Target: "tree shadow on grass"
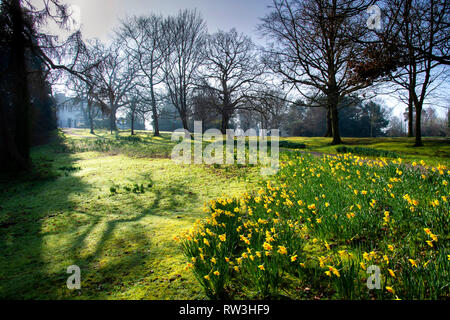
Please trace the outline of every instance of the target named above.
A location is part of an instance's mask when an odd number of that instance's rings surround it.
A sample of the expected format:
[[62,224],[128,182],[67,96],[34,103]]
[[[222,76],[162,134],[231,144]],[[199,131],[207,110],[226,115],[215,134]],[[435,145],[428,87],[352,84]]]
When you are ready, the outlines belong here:
[[[94,188],[77,176],[76,162],[80,159],[69,153],[65,153],[66,148],[55,148],[48,146],[32,152],[35,156],[51,163],[50,167],[60,173],[59,177],[45,180],[31,180],[9,181],[0,185],[0,299],[52,299],[97,298],[110,297],[118,291],[125,291],[128,285],[148,276],[152,265],[164,260],[167,266],[175,249],[159,232],[155,241],[155,231],[159,230],[159,224],[149,227],[146,218],[153,216],[164,221],[175,222],[186,209],[198,202],[198,194],[181,182],[154,186],[146,193],[138,196],[133,194],[123,195],[125,201],[136,200],[121,217],[114,209],[120,208],[120,202],[97,200],[91,197],[90,190]],[[78,265],[81,269],[82,290],[78,291],[67,290],[66,282],[69,275],[66,271],[69,265]],[[94,202],[95,206],[83,203],[84,199]],[[153,196],[153,202],[148,202],[149,196]],[[108,215],[104,212],[116,212]],[[152,251],[155,245],[158,251]],[[161,226],[167,229],[171,226]]]
[[[70,219],[70,209],[76,205],[69,197],[74,192],[83,192],[89,187],[72,173],[57,168],[71,168],[78,159],[67,153],[54,153],[51,145],[33,149],[35,169],[47,171],[48,176],[37,177],[33,176],[16,178],[0,182],[0,288],[0,299],[40,299],[45,298],[55,289],[52,284],[55,273],[47,268],[51,259],[47,251],[45,240],[45,234],[56,228],[70,229],[76,226]],[[57,275],[64,285],[66,269],[61,269]],[[67,221],[61,223],[62,218]]]
[[[108,297],[121,291],[127,291],[127,285],[132,285],[141,279],[148,277],[151,273],[151,265],[160,259],[168,258],[154,252],[153,248],[162,245],[167,249],[173,249],[169,243],[161,243],[154,239],[154,234],[149,232],[149,228],[143,220],[151,216],[169,220],[182,218],[172,211],[181,206],[186,206],[197,201],[198,197],[192,190],[180,183],[174,183],[162,188],[155,187],[150,191],[136,197],[148,197],[150,193],[155,197],[151,206],[145,205],[137,200],[134,205],[131,213],[123,217],[112,218],[90,214],[92,223],[73,241],[71,249],[71,259],[75,265],[79,265],[82,271],[82,288],[80,292],[66,292],[62,291],[62,295],[67,298],[77,298],[77,294],[81,293],[82,298],[97,298]],[[88,239],[96,229],[101,229],[96,240],[91,244],[89,253],[82,254],[88,245]]]

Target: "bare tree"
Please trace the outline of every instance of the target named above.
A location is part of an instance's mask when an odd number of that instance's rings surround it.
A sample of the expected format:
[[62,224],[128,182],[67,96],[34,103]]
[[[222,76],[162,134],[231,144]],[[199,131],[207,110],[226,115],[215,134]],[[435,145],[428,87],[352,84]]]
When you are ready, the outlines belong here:
[[158,118],[157,97],[158,95],[156,87],[164,80],[162,69],[167,51],[167,41],[163,41],[163,17],[155,15],[148,15],[150,16],[132,17],[123,21],[118,35],[123,38],[126,45],[126,51],[129,56],[137,62],[139,70],[138,74],[139,80],[137,86],[140,92],[140,99],[151,104],[151,108],[154,132],[154,136],[160,136]]
[[185,10],[178,13],[178,15],[169,17],[165,20],[163,27],[164,38],[168,45],[168,49],[164,58],[165,62],[163,66],[164,74],[164,82],[166,87],[169,100],[177,110],[180,115],[184,129],[188,130],[188,119],[191,114],[191,100],[195,82],[195,75],[201,63],[201,46],[206,28],[204,20],[196,10]]
[[245,99],[249,98],[263,72],[259,57],[255,47],[250,38],[233,29],[229,32],[219,31],[214,34],[205,36],[205,44],[203,48],[201,56],[204,64],[199,75],[200,80],[199,85],[202,89],[206,89],[216,96],[220,103],[214,106],[222,117],[221,130],[224,135],[231,119],[237,110],[246,106]]
[[271,44],[266,51],[266,63],[275,72],[283,78],[284,83],[288,84],[300,94],[306,97],[310,100],[320,92],[327,96],[327,107],[330,111],[333,137],[332,144],[341,144],[341,139],[339,129],[338,105],[342,98],[369,85],[365,82],[350,81],[350,71],[349,64],[361,51],[361,46],[351,38],[360,38],[366,33],[366,25],[363,14],[374,1],[324,0],[274,0],[271,13],[266,16],[260,26],[260,31],[271,40]]
[[94,120],[100,113],[105,111],[108,112],[97,103],[96,102],[96,94],[95,87],[90,83],[81,80],[75,76],[70,76],[66,84],[67,88],[68,88],[76,95],[71,99],[74,104],[80,105],[87,121],[88,121],[91,135],[95,133],[94,126]]
[[[415,146],[422,146],[421,121],[423,105],[430,93],[439,86],[432,83],[442,81],[441,76],[446,76],[445,68],[440,66],[449,64],[448,58],[449,50],[449,21],[450,5],[448,1],[434,0],[393,0],[380,2],[384,9],[386,25],[381,31],[372,31],[376,36],[375,40],[371,39],[366,43],[367,48],[361,56],[358,63],[354,66],[357,77],[367,79],[375,79],[388,76],[392,81],[408,92],[407,102],[408,106],[409,137],[415,130]],[[415,127],[413,131],[413,122],[414,108],[415,110]]]
[[[393,81],[408,90],[409,98],[409,114],[410,132],[412,123],[411,119],[413,114],[412,105],[414,105],[416,118],[415,121],[415,146],[423,146],[422,137],[421,120],[423,107],[425,100],[431,88],[433,81],[437,79],[433,74],[436,68],[441,64],[440,59],[434,60],[434,52],[440,51],[442,39],[437,38],[441,35],[443,21],[450,5],[446,2],[442,3],[436,0],[419,0],[415,1],[411,0],[401,0],[391,4],[391,18],[400,37],[402,45],[406,48],[407,58],[407,63],[405,67],[406,73],[406,77],[394,77]],[[393,13],[398,11],[398,7],[401,10],[396,19],[392,19]]]
[[266,88],[261,90],[255,94],[252,98],[247,100],[248,107],[252,111],[250,112],[259,116],[259,121],[261,129],[282,129],[286,123],[289,109],[288,103],[285,99],[285,94],[281,90],[269,89]]
[[[424,14],[417,17],[423,24],[427,26],[430,32],[432,33],[433,41],[405,43],[407,47],[411,46],[412,50],[414,50],[418,57],[422,57],[423,59],[436,62],[445,65],[450,65],[450,3],[445,0],[422,1],[404,0],[402,2],[411,7],[413,12],[424,13]],[[419,8],[415,6],[419,4]]]
[[[88,119],[91,134],[95,134],[94,127],[94,118],[98,116],[100,113],[105,114],[109,113],[109,108],[106,104],[102,103],[100,92],[101,89],[95,84],[95,76],[103,60],[106,56],[103,54],[99,54],[99,43],[95,41],[88,41],[86,48],[79,56],[79,62],[75,69],[76,73],[67,73],[64,78],[66,87],[75,94],[73,102],[81,105],[86,118]],[[82,73],[82,79],[77,75]],[[86,107],[83,107],[83,103],[86,103]]]
[[148,111],[148,108],[146,106],[145,101],[143,101],[137,89],[135,89],[128,93],[126,99],[129,101],[126,105],[126,110],[128,111],[128,115],[130,119],[131,135],[134,136],[135,134],[135,129],[136,119],[141,118],[139,119],[144,119],[145,115]]
[[402,119],[398,117],[395,116],[390,119],[390,125],[387,131],[386,132],[387,136],[394,137],[399,137],[404,136],[403,132],[403,128]]
[[129,91],[136,87],[135,81],[136,77],[137,67],[135,63],[122,49],[122,44],[119,39],[111,44],[111,46],[106,47],[101,43],[97,41],[92,48],[94,56],[101,57],[101,62],[97,68],[93,69],[91,80],[95,88],[93,94],[98,103],[108,110],[110,117],[110,132],[117,131],[116,116],[118,109],[128,104],[130,102],[125,98]]
[[221,121],[221,115],[218,110],[215,106],[220,104],[216,95],[213,94],[210,90],[204,89],[200,89],[195,91],[193,98],[193,115],[194,121],[201,121],[203,125],[202,126],[204,132],[209,129],[216,128],[220,125]]

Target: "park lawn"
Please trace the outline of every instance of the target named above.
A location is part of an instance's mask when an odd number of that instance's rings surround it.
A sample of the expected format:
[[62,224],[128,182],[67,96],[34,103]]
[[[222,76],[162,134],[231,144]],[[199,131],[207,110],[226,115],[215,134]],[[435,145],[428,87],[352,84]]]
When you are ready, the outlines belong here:
[[[395,152],[403,159],[409,162],[424,160],[430,165],[436,166],[440,164],[450,165],[450,138],[424,138],[424,147],[413,147],[414,142],[414,138],[382,138],[342,138],[345,146],[352,147],[362,147]],[[306,145],[306,151],[316,152],[330,154],[337,154],[336,149],[339,147],[330,145],[332,138],[316,137],[311,138],[307,137],[291,137],[280,139],[297,143],[302,143]]]
[[[224,194],[238,195],[252,185],[257,177],[256,167],[241,169],[178,165],[160,155],[156,157],[132,157],[117,152],[61,152],[60,146],[48,145],[33,149],[33,158],[44,178],[28,178],[19,183],[3,182],[0,187],[0,299],[203,299],[204,294],[191,273],[184,271],[185,261],[179,244],[173,238],[190,228],[196,220],[204,218],[203,206],[206,201]],[[81,269],[82,288],[78,291],[69,291],[66,287],[66,268],[71,265],[78,265]],[[137,193],[133,192],[136,183],[139,187]],[[80,137],[70,136],[69,142]],[[156,148],[151,143],[147,148]]]
[[[431,138],[427,137],[423,138],[424,143],[424,147],[413,147],[414,143],[414,138],[399,137],[393,138],[384,137],[380,138],[353,138],[343,137],[343,145],[349,147],[361,147],[394,152],[407,162],[411,162],[423,160],[429,165],[436,166],[440,164],[450,165],[450,138]],[[330,154],[338,154],[337,149],[339,146],[331,146],[332,138],[316,137],[282,137],[279,141],[287,141],[306,145],[305,151]],[[152,150],[157,153],[169,157],[173,146],[178,142],[171,140],[171,132],[162,132],[162,137],[157,138],[153,137],[151,132],[145,131],[136,131],[144,143],[149,143],[153,145]],[[71,132],[75,135],[71,135],[71,140],[81,140],[87,138],[93,138],[97,137],[105,139],[114,139],[115,136],[104,130],[97,130],[95,136],[91,135],[87,129],[71,129]],[[117,134],[123,138],[129,137],[130,131],[122,131]]]
[[[237,196],[245,192],[255,190],[260,179],[258,167],[179,165],[170,161],[170,153],[176,142],[171,141],[171,133],[165,133],[157,139],[148,132],[139,132],[137,137],[129,138],[129,132],[123,131],[115,135],[100,130],[94,135],[89,134],[89,130],[70,130],[64,141],[34,148],[32,153],[38,174],[14,182],[0,181],[0,291],[0,299],[205,299],[206,295],[190,271],[185,271],[186,262],[180,244],[173,239],[192,227],[195,221],[208,216],[203,210],[204,203],[222,196]],[[348,139],[344,142],[395,151],[407,159],[424,159],[429,164],[448,163],[449,147],[447,141],[431,143],[428,139],[424,148],[410,150],[410,139]],[[288,138],[289,141],[306,143],[308,152],[335,153],[335,147],[328,145],[330,138]],[[74,264],[81,268],[82,289],[77,292],[66,289],[67,267]],[[237,296],[248,297],[244,292]]]

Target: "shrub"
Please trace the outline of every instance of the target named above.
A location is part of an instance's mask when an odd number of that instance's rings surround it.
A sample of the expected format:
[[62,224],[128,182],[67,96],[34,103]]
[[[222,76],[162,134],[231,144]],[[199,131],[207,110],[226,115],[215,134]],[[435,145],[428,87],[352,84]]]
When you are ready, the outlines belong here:
[[279,141],[279,146],[280,148],[297,149],[305,149],[306,147],[306,145],[302,143],[298,143],[287,141]]

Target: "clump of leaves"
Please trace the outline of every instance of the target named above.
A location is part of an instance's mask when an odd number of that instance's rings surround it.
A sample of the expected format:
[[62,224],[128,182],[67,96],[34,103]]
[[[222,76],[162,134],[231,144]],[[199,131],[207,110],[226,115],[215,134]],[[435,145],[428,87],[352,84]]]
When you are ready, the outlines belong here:
[[111,186],[110,189],[110,193],[112,194],[116,194],[117,192],[117,188],[115,186]]
[[120,189],[122,189],[124,193],[128,193],[143,194],[149,189],[153,187],[153,183],[151,180],[148,184],[140,183],[135,183],[131,185],[129,184],[121,186],[119,185],[114,185],[110,187],[110,193],[114,195],[118,193]]

